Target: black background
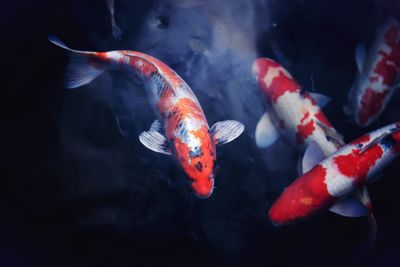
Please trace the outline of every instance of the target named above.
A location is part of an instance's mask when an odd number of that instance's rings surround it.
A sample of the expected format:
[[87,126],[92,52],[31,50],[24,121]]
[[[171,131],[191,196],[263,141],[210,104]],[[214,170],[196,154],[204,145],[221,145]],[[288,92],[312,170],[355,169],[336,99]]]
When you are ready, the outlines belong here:
[[[0,266],[284,266],[400,266],[399,165],[398,161],[386,169],[383,178],[369,187],[378,223],[378,237],[372,249],[366,252],[361,249],[369,226],[364,218],[351,219],[325,213],[309,221],[289,227],[276,228],[268,222],[267,211],[272,202],[287,183],[295,178],[295,152],[270,154],[256,148],[252,135],[258,117],[254,116],[246,121],[247,131],[238,139],[218,150],[217,188],[211,198],[204,200],[195,198],[187,189],[182,173],[170,158],[147,151],[136,139],[122,138],[116,126],[113,107],[109,103],[108,95],[95,89],[102,86],[102,80],[95,81],[94,86],[74,91],[63,89],[63,78],[68,59],[64,51],[51,45],[47,40],[48,34],[55,34],[76,49],[138,49],[111,37],[107,10],[104,1],[10,1],[2,3],[1,14],[2,37],[0,44],[2,71],[1,101],[2,113],[2,177],[0,201]],[[327,116],[348,141],[365,132],[398,120],[400,99],[397,93],[381,118],[367,129],[359,129],[343,115],[341,109],[355,74],[354,49],[359,42],[372,42],[379,21],[391,15],[399,17],[400,7],[396,1],[309,1],[283,0],[271,2],[271,20],[277,22],[277,29],[257,32],[256,49],[259,56],[275,57],[268,41],[273,40],[287,57],[290,72],[306,87],[310,87],[310,73],[316,80],[317,90],[332,97],[333,101],[326,109]],[[116,1],[117,19],[127,37],[139,39],[141,25],[154,5],[151,1]],[[140,100],[135,112],[133,132],[138,134],[150,124],[154,117],[143,92],[136,95]],[[230,117],[215,113],[212,106],[208,107],[209,94],[194,90],[203,106],[210,123]],[[278,157],[285,170],[277,170],[266,165],[267,157]],[[230,106],[229,100],[219,99],[216,106]],[[191,80],[176,66],[176,70],[191,84]]]

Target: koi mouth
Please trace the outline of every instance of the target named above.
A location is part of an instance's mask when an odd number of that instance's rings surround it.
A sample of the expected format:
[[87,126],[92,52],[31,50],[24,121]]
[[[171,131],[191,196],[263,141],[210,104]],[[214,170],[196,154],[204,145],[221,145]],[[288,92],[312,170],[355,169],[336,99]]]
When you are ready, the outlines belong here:
[[194,181],[191,182],[191,186],[194,191],[195,195],[200,198],[203,199],[210,197],[212,195],[214,188],[214,175],[211,175],[210,177],[210,181],[211,185],[206,185],[200,184],[199,186],[199,183]]

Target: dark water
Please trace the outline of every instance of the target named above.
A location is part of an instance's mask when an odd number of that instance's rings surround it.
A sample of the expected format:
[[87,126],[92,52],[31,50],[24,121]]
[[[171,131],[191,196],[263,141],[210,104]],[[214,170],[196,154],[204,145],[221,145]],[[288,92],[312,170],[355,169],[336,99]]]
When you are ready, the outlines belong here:
[[[305,88],[312,89],[312,76],[316,90],[334,98],[324,113],[348,141],[363,133],[398,120],[400,99],[398,93],[379,120],[367,129],[359,129],[345,117],[341,110],[355,75],[354,50],[358,43],[370,43],[380,22],[391,15],[400,19],[400,4],[396,1],[339,0],[335,1],[280,0],[258,1],[207,1],[203,6],[181,1],[169,2],[116,0],[117,21],[123,32],[122,41],[117,41],[111,36],[110,19],[104,1],[15,1],[2,4],[1,13],[2,38],[0,44],[2,55],[2,156],[3,169],[0,208],[0,266],[288,266],[399,266],[400,217],[398,208],[399,174],[399,161],[387,168],[382,179],[369,186],[379,227],[377,241],[369,252],[360,251],[369,226],[364,218],[350,219],[326,213],[312,220],[291,227],[275,228],[267,219],[268,208],[286,185],[296,178],[297,151],[281,142],[270,150],[258,150],[254,142],[255,126],[265,107],[263,99],[251,81],[250,68],[252,60],[261,55],[279,60]],[[148,128],[154,118],[141,85],[119,73],[106,74],[89,85],[74,91],[63,89],[63,78],[68,59],[63,51],[51,45],[46,39],[49,34],[57,35],[73,48],[91,50],[131,49],[145,52],[164,60],[185,79],[199,98],[210,124],[223,119],[238,119],[246,125],[246,132],[235,141],[218,149],[217,188],[211,198],[204,200],[195,198],[188,189],[182,173],[170,158],[150,152],[139,143],[137,135]],[[131,137],[120,136],[115,120],[117,114]]]

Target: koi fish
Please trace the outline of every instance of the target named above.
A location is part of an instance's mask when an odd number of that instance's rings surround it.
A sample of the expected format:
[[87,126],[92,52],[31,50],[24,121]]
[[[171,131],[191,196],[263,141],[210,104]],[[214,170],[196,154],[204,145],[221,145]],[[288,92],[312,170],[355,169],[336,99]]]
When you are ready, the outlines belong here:
[[376,39],[370,50],[368,56],[364,45],[357,46],[355,54],[357,67],[358,71],[358,75],[348,96],[348,103],[343,109],[346,115],[353,116],[354,121],[360,126],[364,127],[369,125],[376,120],[386,107],[395,91],[400,85],[400,24],[394,19],[389,19],[378,32]]
[[[329,98],[320,94],[304,92],[299,84],[283,66],[273,60],[266,58],[258,58],[253,64],[253,74],[258,82],[258,86],[265,96],[268,103],[267,111],[261,118],[256,128],[255,136],[258,147],[266,147],[271,145],[281,135],[291,143],[305,150],[306,147],[315,144],[321,149],[322,154],[318,154],[321,159],[329,156],[334,153],[345,144],[342,136],[335,129],[320,109],[329,102]],[[367,189],[363,188],[360,192],[356,192],[354,197],[360,204],[368,208],[369,212],[367,214],[370,224],[370,229],[369,238],[372,243],[376,236],[376,225],[375,218],[372,212],[372,206]],[[350,217],[359,216],[359,214],[353,214],[348,212],[344,209],[331,209],[331,211],[339,215]],[[305,156],[310,156],[307,149]]]
[[341,209],[351,213],[364,214],[368,212],[366,207],[353,199],[348,195],[360,188],[367,183],[377,179],[385,167],[396,159],[400,153],[400,122],[373,131],[344,146],[332,155],[324,159],[322,151],[316,144],[309,147],[305,155],[313,155],[304,160],[304,174],[285,189],[269,210],[269,218],[276,225],[282,225],[295,223],[308,218],[330,208],[337,209]]
[[110,14],[110,16],[112,32],[113,37],[118,40],[121,40],[122,36],[122,31],[118,26],[115,19],[115,5],[114,0],[107,0],[107,8]]
[[71,53],[72,59],[67,72],[65,84],[66,88],[76,88],[88,84],[106,70],[113,69],[126,70],[130,73],[138,75],[144,83],[150,103],[158,119],[154,121],[149,130],[141,133],[139,139],[144,146],[153,151],[168,155],[172,155],[189,178],[191,187],[197,196],[204,198],[208,197],[212,194],[214,186],[214,166],[216,159],[216,150],[215,146],[225,144],[237,138],[244,130],[244,126],[239,122],[232,120],[221,121],[216,123],[210,128],[200,104],[194,93],[182,78],[163,62],[146,54],[134,51],[125,50],[105,52],[90,52],[70,49],[56,38],[48,38],[52,43],[67,50]]
[[312,142],[316,142],[322,149],[327,156],[336,151],[340,146],[344,144],[342,136],[337,132],[321,110],[320,106],[323,107],[329,102],[329,98],[320,94],[304,92],[298,83],[284,67],[272,59],[264,58],[259,58],[254,61],[252,71],[260,89],[266,97],[267,103],[267,112],[264,113],[257,125],[255,136],[257,146],[263,148],[271,145],[282,135],[284,139],[297,146],[305,147]]

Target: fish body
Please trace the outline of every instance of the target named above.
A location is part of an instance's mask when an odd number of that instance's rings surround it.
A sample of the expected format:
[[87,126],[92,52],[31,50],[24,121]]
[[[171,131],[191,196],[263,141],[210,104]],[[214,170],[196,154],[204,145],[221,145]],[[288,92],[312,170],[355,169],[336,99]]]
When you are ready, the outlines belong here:
[[79,62],[73,59],[66,77],[66,87],[75,88],[89,83],[104,71],[108,69],[117,69],[127,71],[139,76],[143,82],[151,105],[158,119],[154,122],[149,130],[142,133],[139,137],[142,144],[153,151],[173,156],[189,178],[191,187],[197,196],[204,198],[211,196],[214,186],[214,169],[216,157],[216,144],[223,144],[231,141],[240,135],[245,128],[241,123],[229,120],[215,123],[211,129],[197,98],[191,89],[182,78],[163,62],[149,55],[139,52],[126,50],[105,52],[88,52],[73,50],[56,40],[50,40],[55,44],[67,49],[78,57]]
[[399,82],[400,76],[400,25],[395,19],[388,19],[385,23],[379,30],[373,45],[367,55],[364,45],[359,45],[356,50],[356,59],[358,75],[349,94],[349,103],[344,109],[345,113],[352,116],[355,122],[360,126],[364,127],[369,125],[376,120],[386,107],[394,93],[396,89],[400,86]]
[[[265,96],[268,104],[267,111],[263,116],[257,126],[256,133],[256,141],[261,147],[271,143],[280,135],[302,151],[305,151],[304,157],[298,166],[299,174],[303,173],[309,169],[311,165],[324,159],[334,153],[345,144],[342,137],[335,129],[323,113],[321,109],[329,100],[327,97],[313,93],[303,92],[299,84],[282,65],[268,58],[258,58],[253,64],[253,74],[258,82],[258,86]],[[375,239],[377,230],[370,199],[367,188],[364,187],[338,206],[329,210],[341,216],[352,217],[367,216],[370,224],[369,237],[371,245]],[[355,202],[360,208],[357,210],[351,209]]]
[[[257,126],[256,133],[256,142],[261,147],[270,145],[277,138],[278,133],[291,143],[295,145],[304,148],[312,142],[316,142],[323,151],[325,155],[329,155],[336,151],[343,143],[342,137],[334,128],[322,111],[316,100],[312,94],[302,91],[301,87],[298,83],[284,67],[273,60],[266,58],[259,58],[254,61],[253,66],[253,73],[258,83],[260,89],[266,98],[267,102],[267,111]],[[327,98],[317,94],[313,94],[323,102],[327,103]]]
[[302,175],[286,188],[272,206],[269,212],[269,216],[272,222],[277,225],[291,224],[308,218],[320,212],[331,208],[336,204],[341,204],[340,200],[344,198],[367,183],[376,178],[388,164],[395,160],[399,156],[400,150],[400,123],[395,123],[377,130],[365,135],[354,141],[344,146],[332,155],[318,163],[309,171]]

